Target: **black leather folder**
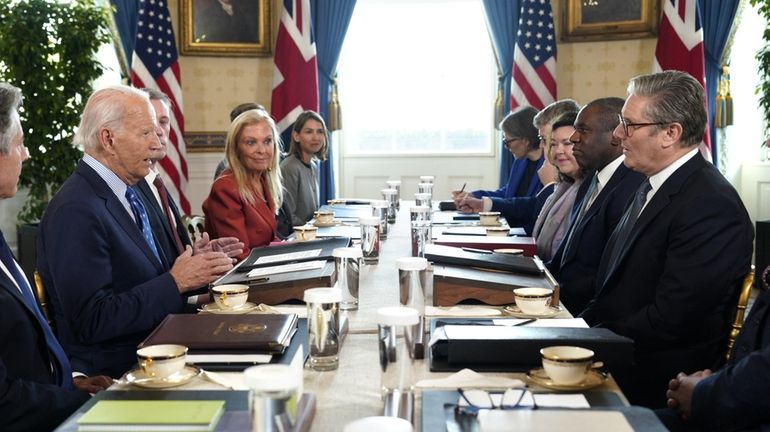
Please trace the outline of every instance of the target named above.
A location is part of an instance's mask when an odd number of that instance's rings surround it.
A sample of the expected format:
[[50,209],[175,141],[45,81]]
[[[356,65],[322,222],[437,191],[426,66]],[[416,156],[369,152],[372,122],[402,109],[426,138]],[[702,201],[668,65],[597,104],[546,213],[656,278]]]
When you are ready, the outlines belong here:
[[461,248],[432,244],[428,244],[425,250],[425,258],[435,263],[449,264],[518,273],[537,275],[544,275],[544,268],[540,265],[531,257],[527,257],[515,255],[493,253],[490,251],[474,251],[467,248]]
[[[351,240],[349,237],[334,237],[301,242],[287,242],[282,244],[253,248],[248,257],[241,262],[235,270],[238,273],[244,273],[256,268],[268,266],[275,266],[285,264],[296,263],[305,261],[328,260],[333,260],[332,252],[336,248],[349,247]],[[307,251],[316,249],[321,249],[320,254],[316,256],[280,261],[271,262],[262,264],[257,262],[260,258],[274,256],[284,254]],[[217,285],[221,283],[214,283]]]
[[439,341],[430,347],[430,370],[435,372],[444,371],[456,371],[466,368],[482,371],[517,372],[524,371],[541,366],[540,348],[557,345],[574,345],[594,350],[594,360],[604,362],[606,367],[610,369],[619,365],[627,365],[633,362],[633,341],[604,328],[558,328],[548,327],[506,326],[506,334],[510,337],[501,339],[483,338],[484,330],[491,328],[492,319],[443,318],[431,321],[431,335],[435,332],[437,326],[448,325],[478,325],[479,329],[473,332],[473,338],[461,339],[450,339]]

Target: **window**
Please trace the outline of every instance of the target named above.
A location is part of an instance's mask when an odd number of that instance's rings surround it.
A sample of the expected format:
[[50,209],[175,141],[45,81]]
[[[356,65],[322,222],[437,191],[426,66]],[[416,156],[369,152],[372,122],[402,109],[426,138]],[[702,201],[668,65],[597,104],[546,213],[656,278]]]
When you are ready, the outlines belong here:
[[390,154],[491,154],[495,143],[493,109],[497,86],[496,66],[480,0],[359,0],[349,26],[338,67],[340,83],[339,93],[344,115],[341,141],[347,155]]

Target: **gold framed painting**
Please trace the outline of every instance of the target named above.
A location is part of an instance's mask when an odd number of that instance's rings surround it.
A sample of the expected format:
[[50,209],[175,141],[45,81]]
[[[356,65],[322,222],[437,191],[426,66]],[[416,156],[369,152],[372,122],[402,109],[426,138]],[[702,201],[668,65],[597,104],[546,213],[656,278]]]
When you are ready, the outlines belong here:
[[186,55],[217,56],[267,56],[271,54],[270,40],[271,36],[270,27],[271,20],[269,0],[180,0],[181,54]]
[[572,42],[583,41],[633,39],[653,36],[657,34],[660,18],[659,0],[566,0],[563,6],[562,19],[563,17],[562,40]]
[[224,150],[226,138],[226,132],[206,132],[186,131],[184,134],[184,138],[186,145],[186,149],[188,153],[217,152],[223,152]]

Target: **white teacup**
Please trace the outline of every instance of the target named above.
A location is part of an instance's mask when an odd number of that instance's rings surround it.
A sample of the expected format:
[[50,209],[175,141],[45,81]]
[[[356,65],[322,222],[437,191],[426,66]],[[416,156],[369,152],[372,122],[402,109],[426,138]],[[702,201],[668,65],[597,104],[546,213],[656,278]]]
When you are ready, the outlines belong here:
[[334,217],[334,211],[325,211],[319,210],[314,213],[315,222],[326,225],[333,223]]
[[183,369],[186,363],[186,356],[188,348],[182,345],[165,344],[155,345],[147,346],[137,350],[136,353],[139,366],[147,377],[160,379],[167,378]]
[[220,309],[235,309],[244,306],[247,301],[249,293],[249,289],[248,285],[234,284],[226,284],[224,285],[215,286],[211,288],[213,297],[215,302]]
[[294,229],[295,239],[298,241],[307,241],[316,239],[317,227],[313,226],[309,226],[296,226],[292,229]]
[[486,227],[486,235],[489,236],[507,236],[511,233],[508,227],[494,226],[490,226],[492,227]]
[[542,314],[546,312],[553,294],[553,290],[548,288],[534,287],[527,287],[525,288],[518,288],[513,290],[516,304],[521,311],[526,314],[537,315]]
[[500,212],[479,212],[480,225],[485,226],[496,226],[500,225],[499,220]]
[[593,350],[575,346],[552,346],[541,349],[542,363],[545,372],[554,384],[561,385],[575,385],[584,381],[591,367],[594,354]]

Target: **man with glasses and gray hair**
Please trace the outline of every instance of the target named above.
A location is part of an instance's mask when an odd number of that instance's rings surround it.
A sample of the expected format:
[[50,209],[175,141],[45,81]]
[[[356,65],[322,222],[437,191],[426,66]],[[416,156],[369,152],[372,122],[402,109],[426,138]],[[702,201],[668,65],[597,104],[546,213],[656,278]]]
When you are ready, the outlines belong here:
[[665,406],[668,381],[680,372],[689,373],[718,366],[724,359],[728,332],[740,285],[751,264],[753,228],[746,210],[737,193],[716,168],[699,154],[698,147],[703,138],[707,122],[702,85],[688,74],[674,70],[632,78],[628,88],[628,96],[613,134],[621,141],[626,166],[646,177],[627,205],[626,210],[606,246],[597,273],[597,293],[581,315],[591,326],[604,326],[635,341],[635,363],[631,366],[613,370],[613,375],[632,404],[656,408]]

